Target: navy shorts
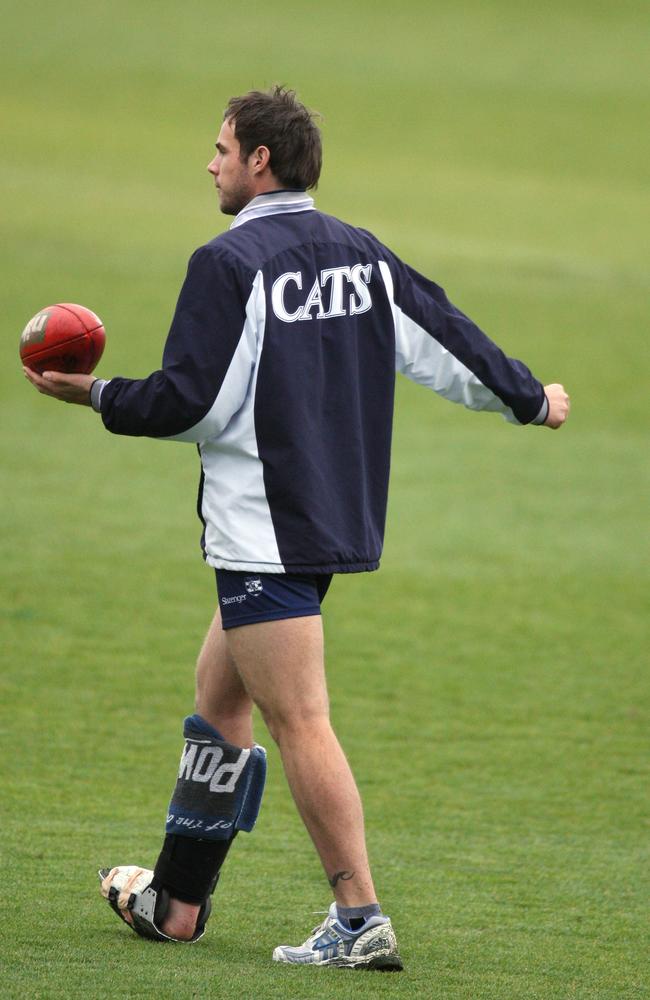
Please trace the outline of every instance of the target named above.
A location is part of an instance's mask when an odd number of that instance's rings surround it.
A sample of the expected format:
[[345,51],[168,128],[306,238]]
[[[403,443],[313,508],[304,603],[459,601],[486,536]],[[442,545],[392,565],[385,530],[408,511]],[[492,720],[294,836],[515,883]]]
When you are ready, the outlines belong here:
[[316,615],[320,614],[320,606],[331,583],[332,574],[315,574],[311,575],[295,574],[253,573],[216,569],[216,582],[223,629],[261,622]]

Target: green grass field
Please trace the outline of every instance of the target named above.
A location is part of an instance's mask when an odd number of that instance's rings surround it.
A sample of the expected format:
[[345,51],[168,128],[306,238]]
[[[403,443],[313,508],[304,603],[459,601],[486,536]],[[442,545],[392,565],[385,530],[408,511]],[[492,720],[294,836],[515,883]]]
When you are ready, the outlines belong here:
[[[2,603],[2,995],[11,998],[281,998],[418,997],[439,1000],[625,1000],[650,996],[648,949],[649,777],[647,631],[649,101],[647,2],[441,2],[296,4],[217,7],[202,0],[27,3],[4,13],[2,189]],[[277,942],[301,942],[328,904],[328,888],[292,806],[277,755],[260,723],[258,738],[269,746],[271,776],[256,832],[239,838],[220,885],[205,940],[193,948],[151,946],[123,928],[99,896],[95,869],[108,863],[154,863],[180,744],[180,720],[191,709],[193,663],[214,605],[213,578],[200,562],[195,504],[198,463],[193,447],[109,436],[95,415],[41,398],[24,381],[16,354],[20,332],[30,315],[52,301],[81,301],[102,315],[109,335],[99,374],[144,375],[156,367],[190,251],[225,227],[205,170],[229,95],[283,81],[324,114],[326,161],[317,205],[369,229],[446,288],[451,298],[545,381],[563,381],[572,393],[574,413],[562,432],[511,428],[495,416],[470,414],[404,382],[399,386],[388,537],[381,572],[336,580],[325,605],[333,718],[361,785],[379,895],[396,926],[407,971],[391,978],[274,966],[269,957]]]

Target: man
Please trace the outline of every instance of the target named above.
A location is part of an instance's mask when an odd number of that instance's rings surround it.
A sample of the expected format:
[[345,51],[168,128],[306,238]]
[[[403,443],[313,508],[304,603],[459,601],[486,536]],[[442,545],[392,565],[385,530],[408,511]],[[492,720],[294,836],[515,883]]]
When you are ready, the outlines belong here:
[[333,573],[368,571],[378,568],[385,521],[395,370],[470,408],[498,411],[512,422],[560,427],[568,415],[569,400],[561,384],[542,386],[522,363],[508,358],[430,282],[406,266],[371,235],[318,212],[306,191],[317,184],[321,166],[321,137],[312,116],[291,91],[274,87],[269,93],[253,92],[229,102],[210,165],[222,212],[236,216],[230,229],[193,254],[165,347],[162,369],[142,380],[25,372],[38,390],[61,400],[95,407],[110,432],[198,442],[202,468],[199,503],[205,560],[216,569],[219,606],[198,658],[196,712],[184,722],[185,745],[168,815],[165,840],[154,872],[128,865],[102,871],[102,891],[117,913],[142,935],[162,940],[195,940],[202,935],[220,868],[238,831],[253,828],[264,784],[265,754],[253,741],[251,710],[257,704],[279,749],[291,792],[323,865],[335,899],[325,920],[300,947],[278,946],[272,956],[277,961],[400,970],[402,966],[391,924],[378,903],[367,859],[361,802],[352,774],[329,721],[320,608]]

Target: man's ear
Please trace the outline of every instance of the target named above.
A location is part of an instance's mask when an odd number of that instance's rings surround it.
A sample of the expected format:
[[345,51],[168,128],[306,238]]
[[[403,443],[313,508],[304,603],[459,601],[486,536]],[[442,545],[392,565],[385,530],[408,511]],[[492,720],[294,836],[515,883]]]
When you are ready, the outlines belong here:
[[270,160],[270,152],[269,148],[263,145],[259,145],[249,156],[249,163],[254,173],[258,174],[263,173],[265,169],[269,166]]

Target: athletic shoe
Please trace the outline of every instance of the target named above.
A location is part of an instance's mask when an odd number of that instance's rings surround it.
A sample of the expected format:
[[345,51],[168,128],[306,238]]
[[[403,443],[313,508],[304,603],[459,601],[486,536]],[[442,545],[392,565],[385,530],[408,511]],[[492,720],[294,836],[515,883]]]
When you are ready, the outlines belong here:
[[338,921],[336,903],[332,903],[326,918],[312,933],[303,945],[295,947],[283,945],[276,947],[273,953],[273,960],[293,964],[309,964],[384,971],[401,971],[403,967],[397,948],[397,943],[390,919],[385,916],[372,916],[355,932]]

